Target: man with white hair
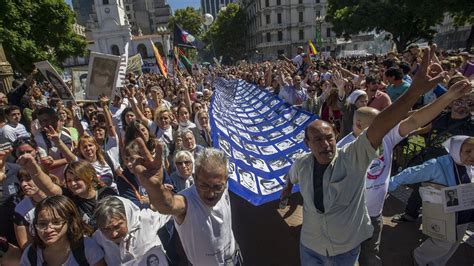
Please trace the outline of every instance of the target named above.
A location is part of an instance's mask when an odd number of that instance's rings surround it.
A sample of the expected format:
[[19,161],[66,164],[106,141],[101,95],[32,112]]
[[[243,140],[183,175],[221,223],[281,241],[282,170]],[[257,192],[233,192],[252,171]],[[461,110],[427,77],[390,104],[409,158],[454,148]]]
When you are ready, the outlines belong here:
[[198,156],[195,163],[195,184],[178,194],[174,194],[163,185],[162,153],[161,146],[157,147],[155,154],[151,155],[142,139],[138,138],[131,145],[138,145],[136,149],[140,154],[135,154],[136,160],[132,163],[134,170],[134,174],[138,176],[149,194],[151,203],[160,213],[173,215],[176,228],[182,241],[183,247],[190,262],[194,265],[242,265],[242,258],[233,234],[230,201],[227,188],[228,172],[228,159],[223,151],[212,148],[205,148]]

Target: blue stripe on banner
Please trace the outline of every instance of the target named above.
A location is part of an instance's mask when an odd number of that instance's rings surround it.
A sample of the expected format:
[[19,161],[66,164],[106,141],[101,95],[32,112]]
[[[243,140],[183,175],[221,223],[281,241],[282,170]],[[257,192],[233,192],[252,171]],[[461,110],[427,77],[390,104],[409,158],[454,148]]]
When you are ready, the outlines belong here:
[[[284,178],[293,162],[300,156],[309,151],[304,144],[304,130],[308,124],[317,119],[317,116],[291,106],[272,94],[242,80],[232,80],[218,79],[215,83],[215,88],[210,109],[210,122],[212,130],[212,138],[215,147],[223,150],[229,157],[229,186],[230,190],[256,206],[278,199],[285,182]],[[298,191],[299,187],[295,186],[294,191]]]

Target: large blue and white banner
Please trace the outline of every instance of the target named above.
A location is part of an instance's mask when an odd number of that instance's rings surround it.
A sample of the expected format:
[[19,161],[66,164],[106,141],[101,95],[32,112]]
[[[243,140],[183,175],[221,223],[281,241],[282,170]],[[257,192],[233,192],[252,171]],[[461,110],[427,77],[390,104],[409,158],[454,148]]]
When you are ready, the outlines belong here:
[[[284,178],[293,162],[300,156],[308,151],[303,142],[305,127],[317,117],[300,109],[295,108],[285,103],[280,99],[272,94],[242,80],[232,80],[218,79],[215,84],[214,96],[210,108],[210,120],[212,131],[212,136],[215,147],[223,150],[230,157],[229,174],[229,189],[254,205],[259,205],[279,198],[279,194],[285,183]],[[299,189],[296,185],[295,190]]]

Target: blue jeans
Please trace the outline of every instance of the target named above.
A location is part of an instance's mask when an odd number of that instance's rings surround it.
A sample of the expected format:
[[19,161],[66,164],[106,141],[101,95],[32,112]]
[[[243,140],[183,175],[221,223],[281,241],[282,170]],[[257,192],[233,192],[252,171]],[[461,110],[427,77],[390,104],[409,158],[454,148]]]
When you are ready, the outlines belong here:
[[333,256],[327,256],[321,255],[308,248],[304,246],[300,242],[300,257],[302,266],[313,266],[317,265],[332,266],[350,266],[355,265],[358,260],[358,258],[360,251],[360,245],[353,249],[345,253]]

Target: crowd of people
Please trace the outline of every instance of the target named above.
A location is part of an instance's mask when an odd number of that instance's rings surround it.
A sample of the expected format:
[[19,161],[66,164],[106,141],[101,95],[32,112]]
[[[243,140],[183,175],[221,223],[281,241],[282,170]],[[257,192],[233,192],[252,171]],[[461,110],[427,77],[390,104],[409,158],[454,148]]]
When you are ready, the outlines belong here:
[[[282,99],[289,107],[301,108],[320,117],[306,128],[304,141],[310,152],[301,155],[288,170],[286,187],[281,191],[281,200],[286,201],[291,195],[293,185],[299,183],[303,202],[303,220],[300,245],[301,265],[383,265],[379,253],[383,225],[382,212],[387,193],[404,184],[415,184],[406,212],[393,218],[397,222],[417,221],[422,202],[419,192],[420,183],[429,181],[450,187],[474,181],[474,125],[472,119],[474,97],[473,88],[474,57],[467,53],[438,52],[435,45],[424,50],[412,44],[405,52],[376,56],[345,58],[312,58],[299,46],[293,59],[282,56],[276,61],[257,63],[239,62],[235,65],[193,69],[193,73],[182,73],[176,69],[168,78],[158,73],[128,74],[117,95],[101,95],[98,101],[75,102],[62,100],[52,85],[39,79],[35,70],[23,80],[14,82],[15,89],[7,94],[0,93],[0,182],[1,186],[0,245],[2,264],[11,265],[244,265],[244,257],[233,234],[230,201],[227,182],[229,158],[213,144],[209,112],[216,79],[242,79]],[[412,254],[417,265],[445,265],[460,243],[428,238]],[[401,162],[405,152],[402,146],[415,135],[424,139],[422,150],[411,155],[412,160]],[[474,221],[474,209],[457,212],[457,234],[463,235],[469,223]]]

